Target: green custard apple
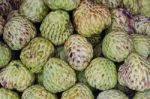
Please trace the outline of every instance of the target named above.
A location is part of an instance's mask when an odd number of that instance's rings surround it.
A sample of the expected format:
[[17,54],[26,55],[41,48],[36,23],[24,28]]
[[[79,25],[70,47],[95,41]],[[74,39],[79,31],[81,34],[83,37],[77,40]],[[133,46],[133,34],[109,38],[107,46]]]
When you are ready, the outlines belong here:
[[94,59],[93,59],[89,65],[86,69],[85,72],[85,76],[89,85],[99,90],[107,90],[113,88],[114,88],[117,83],[117,72],[115,64],[111,61],[105,58],[99,57]]
[[43,84],[45,88],[49,91],[53,93],[61,92],[64,91],[68,89],[74,85],[76,81],[76,75],[74,70],[64,61],[60,59],[56,58],[50,58],[44,67],[43,74]]
[[91,1],[89,0],[82,0],[78,8],[74,11],[73,16],[73,18],[75,26],[76,31],[83,36],[88,37],[92,37],[93,35],[97,35],[99,34],[111,24],[111,15],[108,9],[103,6],[98,5],[93,3],[92,0]]
[[50,41],[44,38],[40,37],[35,37],[37,38],[32,39],[30,43],[23,49],[22,49],[21,53],[20,58],[22,62],[30,71],[34,73],[38,73],[42,71],[43,66],[45,65],[48,60],[49,57],[52,56],[53,52],[54,54],[54,47]]
[[11,18],[6,24],[4,28],[3,38],[4,40],[12,50],[19,50],[26,46],[30,41],[32,39],[36,36],[36,29],[32,23],[25,18],[21,16],[18,16]]
[[6,66],[9,62],[11,59],[12,55],[11,51],[7,45],[1,42],[0,43],[0,68],[2,68]]
[[103,5],[111,9],[119,7],[122,1],[123,0],[95,0],[95,2],[101,5]]
[[21,63],[22,62],[18,60],[14,60],[10,62],[7,67],[3,68],[0,73],[0,84],[4,87],[10,89],[14,89],[21,92],[25,90],[28,87],[34,82],[34,75]]
[[50,40],[53,44],[57,46],[57,45],[61,45],[65,43],[65,42],[73,32],[73,28],[72,24],[70,20],[69,14],[67,12],[60,10],[55,10],[57,11],[53,11],[48,14],[43,21],[40,27],[41,35],[46,38]]
[[0,88],[0,98],[3,99],[20,99],[19,95],[15,92],[8,89],[2,88]]
[[137,92],[133,98],[134,99],[150,99],[150,90],[146,90],[148,91],[141,92]]
[[5,20],[0,14],[0,37],[2,35],[4,31]]
[[142,56],[146,58],[150,55],[150,37],[144,35],[136,34],[132,34],[132,39],[134,47],[135,52]]
[[135,23],[134,28],[136,32],[136,33],[144,35],[150,36],[150,18],[146,18],[145,16],[139,15],[137,16],[135,16],[134,19]]
[[123,92],[128,93],[131,91],[127,86],[123,86],[118,83],[117,83],[115,87],[115,89],[119,90]]
[[132,40],[128,34],[124,32],[120,31],[113,31],[111,32],[104,37],[102,44],[102,51],[103,55],[113,61],[118,62],[124,61],[131,52],[132,52],[133,48],[133,44]]
[[112,19],[112,23],[110,27],[109,26],[109,31],[114,31],[112,30],[119,31],[123,31],[129,33],[133,33],[134,29],[134,21],[132,16],[127,10],[120,8],[116,9],[114,9],[111,11]]
[[20,14],[24,16],[33,22],[41,22],[46,15],[47,15],[49,10],[47,6],[45,5],[44,0],[23,0],[23,2],[22,2],[19,10]]
[[76,85],[66,91],[62,93],[62,95],[61,99],[94,99],[94,97],[91,90],[85,85],[81,83],[77,83]]
[[98,99],[129,99],[124,93],[119,90],[118,90],[110,89],[112,90],[107,90],[100,93],[99,94],[97,98]]
[[93,50],[92,45],[88,42],[86,38],[80,35],[76,34],[71,36],[70,36],[68,40],[66,42],[64,46],[66,55],[67,57],[67,59],[69,63],[72,67],[73,68],[76,70],[81,71],[85,69],[87,67],[93,56]]
[[0,15],[4,16],[8,16],[7,15],[12,9],[12,5],[10,4],[8,0],[0,0]]
[[76,9],[80,3],[80,0],[43,0],[45,1],[45,5],[46,3],[48,7],[53,10],[57,10],[62,9],[63,10],[70,11]]
[[145,58],[141,56],[136,53],[131,53],[125,61],[124,64],[123,64],[119,67],[118,76],[118,80],[121,85],[126,86],[133,90],[139,91],[143,91],[148,90],[150,89],[150,77],[149,79],[150,75],[150,61],[149,61]]
[[57,99],[57,97],[53,94],[47,91],[43,86],[39,85],[33,85],[31,86],[24,91],[22,95],[22,98],[20,99]]

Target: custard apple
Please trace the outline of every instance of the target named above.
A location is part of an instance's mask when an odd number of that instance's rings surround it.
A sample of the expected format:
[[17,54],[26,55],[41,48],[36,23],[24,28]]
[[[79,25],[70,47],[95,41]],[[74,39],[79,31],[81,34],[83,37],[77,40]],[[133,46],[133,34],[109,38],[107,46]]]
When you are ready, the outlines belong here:
[[0,84],[4,87],[10,89],[16,89],[16,90],[21,92],[23,91],[32,84],[34,80],[34,75],[21,63],[22,62],[18,60],[14,60],[10,62],[7,67],[3,68],[0,73]]
[[12,50],[19,50],[21,49],[29,43],[31,39],[33,39],[36,35],[36,29],[32,23],[25,18],[21,16],[18,16],[11,18],[6,24],[4,28],[4,32],[3,36],[4,40]]
[[123,0],[95,0],[95,2],[101,5],[103,5],[111,9],[119,7],[122,1]]
[[1,42],[0,43],[0,68],[4,67],[8,64],[11,59],[12,56],[11,51],[7,45]]
[[101,36],[99,35],[95,35],[91,37],[87,37],[87,39],[92,45],[94,47],[98,44],[99,44],[101,40]]
[[57,46],[57,45],[61,45],[65,43],[65,42],[73,32],[73,27],[71,21],[70,23],[70,18],[68,13],[64,11],[60,10],[58,10],[56,11],[50,12],[43,21],[40,28],[41,34],[44,37],[50,40],[53,44]]
[[87,67],[93,56],[93,50],[92,45],[88,42],[86,38],[80,35],[76,34],[71,36],[70,36],[68,40],[66,42],[64,46],[66,55],[67,57],[67,59],[72,68],[74,68],[76,70],[81,71],[85,69]]
[[61,99],[94,99],[94,97],[90,89],[85,85],[81,83],[77,83],[77,84],[68,90],[62,93],[62,95]]
[[43,67],[46,63],[48,59],[54,52],[54,47],[50,41],[41,37],[37,37],[31,40],[31,41],[21,52],[20,58],[23,63],[30,71],[34,73],[38,73],[41,72]]
[[12,7],[8,0],[0,0],[0,15],[4,16],[8,16],[7,15],[12,9]]
[[87,37],[91,37],[91,36],[99,34],[111,24],[111,15],[108,9],[103,6],[100,6],[93,3],[92,1],[88,0],[82,0],[79,7],[74,11],[73,18],[75,26],[76,31],[83,36]]
[[39,85],[34,85],[28,88],[23,92],[22,97],[21,99],[57,99],[57,97],[51,93],[46,90],[43,86]]
[[64,61],[60,59],[56,58],[50,58],[44,67],[43,74],[43,84],[45,88],[49,91],[53,93],[61,92],[64,91],[68,89],[74,85],[76,81],[76,75],[74,70]]
[[135,34],[130,35],[132,36],[132,39],[134,47],[135,52],[142,56],[146,58],[150,55],[150,37],[144,36],[146,35]]
[[109,31],[114,31],[112,30],[119,31],[123,31],[129,33],[133,33],[134,31],[134,21],[132,16],[127,10],[120,8],[116,9],[114,9],[111,11],[112,19],[112,23],[109,29]]
[[10,12],[9,13],[7,16],[7,21],[8,21],[12,18],[17,16],[21,16],[20,15],[18,11],[19,10],[13,10]]
[[126,93],[130,93],[131,90],[126,86],[123,86],[118,83],[117,83],[115,87],[115,89],[119,90]]
[[43,0],[45,1],[45,5],[46,3],[48,7],[53,10],[59,10],[60,9],[68,11],[73,10],[78,7],[79,3],[80,5],[80,0]]
[[8,89],[2,88],[0,88],[0,99],[20,99],[19,95],[15,92]]
[[146,18],[145,16],[138,15],[140,16],[135,16],[134,19],[135,23],[134,28],[136,32],[136,33],[145,35],[150,36],[150,18]]
[[105,90],[109,89],[114,88],[117,83],[117,72],[115,64],[111,61],[105,58],[99,57],[94,59],[93,59],[89,65],[86,69],[85,72],[85,76],[89,85],[97,89],[101,90]]
[[46,15],[47,15],[49,10],[47,6],[45,5],[44,0],[23,0],[23,2],[22,2],[19,10],[20,14],[24,16],[33,22],[41,22]]
[[133,49],[133,43],[130,37],[127,33],[119,31],[112,31],[111,33],[107,34],[103,40],[102,45],[102,51],[105,57],[109,58],[111,60],[116,62],[120,62],[124,61],[131,52]]
[[119,69],[118,76],[119,83],[124,86],[126,86],[133,90],[140,91],[149,90],[150,88],[150,60],[149,62],[146,58],[142,57],[136,53],[131,53],[125,61],[124,64],[121,65]]
[[0,37],[3,33],[5,23],[5,19],[0,15]]
[[134,99],[150,99],[150,90],[142,92],[137,92],[133,98]]
[[124,93],[118,90],[110,89],[112,90],[107,90],[102,92],[98,95],[97,99],[129,99]]

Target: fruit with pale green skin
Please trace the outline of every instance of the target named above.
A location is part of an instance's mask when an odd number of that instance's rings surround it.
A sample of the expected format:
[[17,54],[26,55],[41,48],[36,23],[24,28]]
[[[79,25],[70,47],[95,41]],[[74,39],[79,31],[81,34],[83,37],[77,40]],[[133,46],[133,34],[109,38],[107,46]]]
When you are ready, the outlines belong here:
[[121,62],[124,61],[131,52],[133,49],[133,43],[130,37],[127,33],[119,31],[113,31],[111,32],[104,37],[102,44],[102,52],[104,55],[106,57],[113,61],[117,62]]
[[131,53],[125,61],[124,64],[121,65],[119,69],[118,76],[118,80],[121,85],[126,86],[133,90],[139,91],[143,91],[148,90],[150,89],[150,77],[149,79],[150,73],[150,63],[146,58],[142,57],[136,53]]
[[97,99],[129,99],[124,93],[119,90],[110,89],[112,90],[107,90],[102,92],[98,95]]
[[95,0],[96,3],[102,5],[103,5],[111,9],[119,7],[122,1],[123,0]]
[[150,18],[150,11],[149,13],[150,5],[150,0],[123,0],[124,7],[134,14],[135,15],[136,14],[140,14]]
[[136,33],[145,35],[150,36],[150,19],[145,17],[146,16],[142,16],[138,15],[140,16],[135,16],[134,19],[135,23],[134,28],[136,32]]
[[21,16],[15,16],[17,17],[12,17],[6,24],[4,28],[3,38],[4,40],[12,50],[19,50],[26,46],[30,41],[32,39],[36,36],[36,29],[32,23],[25,18]]
[[8,64],[11,59],[12,56],[11,51],[7,45],[1,42],[0,43],[0,68],[4,67]]
[[8,16],[7,15],[12,9],[12,5],[7,1],[9,0],[0,0],[0,15],[4,16]]
[[93,3],[92,1],[88,0],[82,0],[79,7],[74,11],[73,18],[75,26],[76,31],[83,36],[88,37],[93,37],[91,36],[99,34],[111,24],[111,15],[108,9],[103,6],[100,6]]
[[23,2],[22,2],[19,10],[20,14],[24,16],[33,22],[41,22],[46,15],[48,14],[49,8],[45,5],[44,0],[23,0]]
[[93,50],[92,45],[88,42],[86,38],[80,35],[76,34],[71,36],[70,36],[68,40],[66,42],[64,46],[66,55],[67,57],[67,59],[72,68],[78,71],[82,71],[83,70],[87,67],[93,56]]
[[43,0],[45,1],[45,5],[46,3],[48,7],[53,10],[57,10],[62,9],[63,10],[70,11],[76,9],[80,3],[80,0],[62,0],[64,1],[60,0]]
[[146,90],[148,91],[141,92],[137,92],[133,98],[134,99],[150,99],[150,90]]
[[69,37],[72,33],[73,35],[73,28],[72,24],[70,20],[69,14],[67,12],[60,10],[56,10],[58,11],[53,11],[48,14],[43,21],[40,27],[41,35],[46,38],[50,40],[53,44],[57,46],[57,45],[61,45],[65,43],[65,42]]
[[116,9],[114,9],[111,11],[112,19],[112,23],[110,27],[109,26],[109,31],[123,31],[129,33],[133,33],[134,29],[134,21],[132,16],[127,10],[120,8]]
[[0,73],[0,83],[4,88],[13,89],[14,89],[21,92],[25,90],[28,87],[34,82],[34,75],[21,63],[22,62],[18,60],[14,60],[10,62],[7,67],[3,68]]
[[146,58],[150,55],[150,37],[144,35],[136,34],[132,34],[131,37],[132,35],[132,39],[134,47],[135,52],[142,56]]
[[57,99],[57,97],[53,94],[47,91],[43,86],[39,85],[35,85],[31,86],[24,91],[22,95],[22,98],[20,99]]
[[62,95],[61,99],[94,99],[94,97],[91,90],[85,85],[81,83],[77,83],[77,84],[68,90],[66,90],[66,91],[62,93]]
[[19,95],[15,92],[8,89],[2,88],[0,88],[0,98],[3,99],[20,99]]
[[52,56],[53,52],[54,54],[54,47],[50,41],[44,38],[40,37],[35,37],[37,38],[32,39],[30,43],[24,48],[22,49],[21,53],[20,58],[22,62],[31,72],[36,73],[40,73],[42,71],[43,67],[46,63],[47,62],[49,57]]
[[107,90],[113,88],[114,88],[117,83],[117,72],[115,64],[111,61],[105,58],[99,57],[94,59],[93,59],[89,65],[85,70],[85,76],[89,85],[99,90]]
[[53,93],[61,92],[66,90],[73,86],[75,84],[76,80],[76,75],[74,70],[64,61],[60,59],[56,58],[50,58],[46,64],[45,64],[43,72],[43,84],[45,88],[49,91]]
[[0,37],[3,33],[5,23],[5,19],[0,15]]
[[67,62],[67,55],[66,57],[64,46],[57,46],[59,47],[54,47],[56,48],[55,51],[55,57],[58,58],[59,58]]

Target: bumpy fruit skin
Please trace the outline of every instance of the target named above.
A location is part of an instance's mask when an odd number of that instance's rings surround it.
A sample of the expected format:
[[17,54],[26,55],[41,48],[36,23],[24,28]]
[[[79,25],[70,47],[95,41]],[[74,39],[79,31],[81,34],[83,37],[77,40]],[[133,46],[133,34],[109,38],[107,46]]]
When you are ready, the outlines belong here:
[[4,16],[8,16],[6,15],[12,10],[12,6],[11,5],[8,1],[9,0],[0,0],[0,15]]
[[105,90],[109,89],[114,88],[117,83],[117,73],[115,64],[109,60],[105,58],[99,57],[94,59],[93,59],[89,65],[86,69],[85,72],[85,76],[89,85],[97,89],[101,90]]
[[87,39],[92,45],[94,47],[98,44],[99,44],[101,40],[101,36],[99,35],[95,35],[91,37],[88,37]]
[[4,87],[10,89],[16,89],[16,90],[21,92],[25,90],[26,88],[32,84],[34,80],[34,75],[21,63],[22,62],[18,60],[15,60],[11,61],[8,65],[8,66],[1,70],[0,75],[0,84]]
[[68,11],[73,10],[78,7],[79,3],[80,5],[80,0],[62,0],[64,1],[60,0],[43,0],[45,1],[45,5],[46,3],[48,7],[53,10],[59,10],[60,9]]
[[134,26],[136,33],[150,36],[150,19],[145,17],[146,16],[136,16],[134,17],[135,25]]
[[133,98],[134,99],[150,99],[150,90],[142,92],[137,92]]
[[92,1],[88,0],[82,0],[82,2],[81,2],[79,7],[75,10],[73,15],[74,19],[75,28],[78,33],[86,37],[90,37],[94,35],[99,34],[111,24],[111,15],[108,9],[103,6],[95,5]]
[[150,37],[144,35],[136,34],[132,34],[132,39],[134,47],[135,52],[142,56],[146,58],[150,55]]
[[7,21],[8,21],[12,18],[17,16],[21,16],[20,15],[18,11],[19,10],[13,10],[10,12],[9,13],[7,16]]
[[97,99],[129,99],[124,93],[118,90],[111,89],[113,90],[107,90],[102,92],[98,95]]
[[102,45],[102,51],[105,57],[106,57],[113,61],[118,62],[124,61],[131,52],[133,49],[133,43],[130,37],[127,33],[119,31],[114,31],[112,32],[108,34],[107,34],[103,40]]
[[124,86],[128,86],[129,88],[133,90],[142,91],[150,89],[150,80],[149,75],[150,77],[150,63],[147,59],[142,57],[139,55],[135,53],[131,53],[125,61],[123,65],[120,66],[118,74],[118,80],[120,84]]
[[18,94],[15,92],[8,89],[2,88],[0,88],[0,98],[3,99],[20,99]]
[[36,35],[36,29],[32,23],[25,18],[21,16],[18,16],[11,18],[6,24],[4,28],[4,32],[3,36],[4,40],[12,50],[19,50],[21,49],[29,43],[31,39],[33,39]]
[[146,17],[150,18],[150,11],[149,13],[150,5],[150,0],[139,0],[139,3],[140,7],[139,5],[140,9],[140,13]]
[[11,5],[14,11],[15,10],[19,9],[19,8],[23,0],[8,0],[6,1],[10,1],[9,2]]
[[56,96],[46,90],[43,86],[39,85],[34,85],[28,88],[23,92],[22,97],[21,99],[57,99]]
[[111,11],[112,19],[112,23],[109,29],[109,31],[114,31],[112,30],[119,31],[123,31],[128,33],[132,33],[134,30],[134,21],[132,16],[127,10],[120,8],[116,9],[114,9]]
[[72,67],[73,68],[76,70],[81,71],[85,69],[91,60],[93,56],[93,50],[92,45],[88,42],[86,38],[80,35],[75,34],[75,35],[70,36],[68,40],[66,42],[64,46],[66,55],[67,57],[67,59],[69,63]]
[[111,9],[119,7],[122,1],[123,0],[95,0],[95,2],[101,5],[103,5]]
[[3,33],[5,22],[4,18],[0,15],[0,37]]
[[23,0],[23,2],[22,2],[19,10],[20,14],[24,16],[33,22],[41,22],[46,15],[47,15],[49,10],[47,6],[45,4],[43,0]]
[[123,86],[118,83],[117,83],[115,87],[115,89],[119,90],[125,93],[130,93],[131,90],[126,86]]
[[75,84],[76,80],[76,75],[74,70],[64,61],[60,59],[56,58],[50,58],[44,67],[43,74],[43,84],[46,89],[53,93],[61,92],[66,90],[73,86]]
[[37,37],[31,40],[31,41],[21,52],[20,58],[23,63],[30,71],[34,73],[38,73],[41,72],[43,67],[46,63],[48,59],[54,52],[54,47],[50,41],[41,37]]
[[66,57],[64,46],[57,46],[59,47],[54,47],[56,48],[55,51],[55,57],[58,58],[59,58],[67,62],[67,55]]
[[40,28],[41,34],[44,37],[48,39],[55,45],[61,45],[65,43],[65,42],[68,38],[73,32],[73,27],[70,21],[70,18],[68,13],[64,11],[60,10],[56,11],[54,11],[49,13],[43,21]]
[[61,99],[94,99],[94,97],[90,89],[85,85],[81,83],[77,83],[77,84],[68,90],[62,93],[62,95]]
[[9,49],[7,45],[1,42],[0,43],[0,68],[4,67],[8,64],[11,59],[12,53],[11,55],[11,50]]

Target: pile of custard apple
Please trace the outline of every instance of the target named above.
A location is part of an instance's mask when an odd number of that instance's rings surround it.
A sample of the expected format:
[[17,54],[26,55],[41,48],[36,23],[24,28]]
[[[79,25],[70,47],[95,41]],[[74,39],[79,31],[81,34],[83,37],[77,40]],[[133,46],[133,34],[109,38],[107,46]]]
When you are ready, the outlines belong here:
[[0,0],[0,99],[150,99],[150,0]]

